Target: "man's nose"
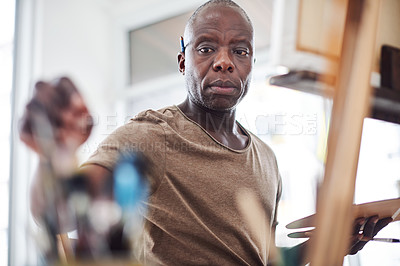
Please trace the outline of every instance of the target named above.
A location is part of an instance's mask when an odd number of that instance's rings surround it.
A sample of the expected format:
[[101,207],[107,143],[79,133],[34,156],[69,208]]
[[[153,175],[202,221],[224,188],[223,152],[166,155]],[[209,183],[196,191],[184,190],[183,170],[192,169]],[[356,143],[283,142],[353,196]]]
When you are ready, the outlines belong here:
[[226,49],[220,49],[217,54],[214,62],[213,67],[214,71],[221,71],[223,72],[228,71],[232,73],[235,67],[233,63],[228,50]]

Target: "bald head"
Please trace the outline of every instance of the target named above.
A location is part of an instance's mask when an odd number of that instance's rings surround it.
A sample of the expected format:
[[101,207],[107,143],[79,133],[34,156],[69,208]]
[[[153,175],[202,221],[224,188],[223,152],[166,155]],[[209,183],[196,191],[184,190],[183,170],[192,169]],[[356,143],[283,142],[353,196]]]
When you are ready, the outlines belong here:
[[242,15],[248,23],[251,29],[251,33],[253,36],[253,26],[251,21],[246,12],[237,4],[233,1],[229,0],[210,0],[202,5],[196,9],[187,22],[185,29],[184,36],[186,43],[190,42],[192,38],[192,31],[193,25],[201,13],[207,9],[215,6],[219,6],[230,7],[238,10]]

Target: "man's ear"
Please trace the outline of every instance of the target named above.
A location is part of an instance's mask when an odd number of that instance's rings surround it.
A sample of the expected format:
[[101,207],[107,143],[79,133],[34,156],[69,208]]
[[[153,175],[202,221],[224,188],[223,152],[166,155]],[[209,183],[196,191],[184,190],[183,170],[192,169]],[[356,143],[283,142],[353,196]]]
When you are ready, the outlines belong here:
[[178,67],[180,72],[184,75],[185,73],[185,53],[183,52],[179,52],[177,57],[178,61]]

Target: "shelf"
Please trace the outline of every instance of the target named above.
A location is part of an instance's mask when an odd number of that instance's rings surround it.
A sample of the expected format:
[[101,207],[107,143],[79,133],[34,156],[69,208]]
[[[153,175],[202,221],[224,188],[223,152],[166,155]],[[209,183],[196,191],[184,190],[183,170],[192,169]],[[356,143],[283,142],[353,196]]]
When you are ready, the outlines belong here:
[[317,95],[324,97],[331,98],[333,97],[334,90],[333,86],[335,82],[335,78],[331,76],[327,76],[311,71],[302,70],[300,71],[292,71],[286,74],[277,76],[271,77],[269,81],[270,85],[278,86],[296,90]]
[[[321,74],[309,71],[305,71],[292,71],[287,74],[271,77],[269,81],[270,85],[288,88],[328,98],[333,98],[334,92],[334,87],[335,79],[331,76],[325,76]],[[374,87],[374,96],[371,102],[372,109],[370,117],[376,119],[394,123],[400,124],[400,91],[383,87]]]

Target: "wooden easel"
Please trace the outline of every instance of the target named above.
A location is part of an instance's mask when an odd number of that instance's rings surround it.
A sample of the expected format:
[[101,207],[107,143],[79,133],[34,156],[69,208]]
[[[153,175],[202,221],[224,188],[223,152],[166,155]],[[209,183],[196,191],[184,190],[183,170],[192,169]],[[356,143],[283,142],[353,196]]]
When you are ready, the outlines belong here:
[[347,236],[351,235],[352,219],[350,213],[354,195],[355,183],[363,123],[364,118],[367,117],[370,105],[371,97],[370,75],[372,69],[381,0],[332,0],[337,5],[347,9],[347,13],[342,50],[337,78],[337,82],[332,113],[332,119],[328,142],[328,152],[325,176],[317,201],[317,224],[315,236],[312,240],[310,251],[311,265],[342,265],[344,257],[348,250],[349,240]]

